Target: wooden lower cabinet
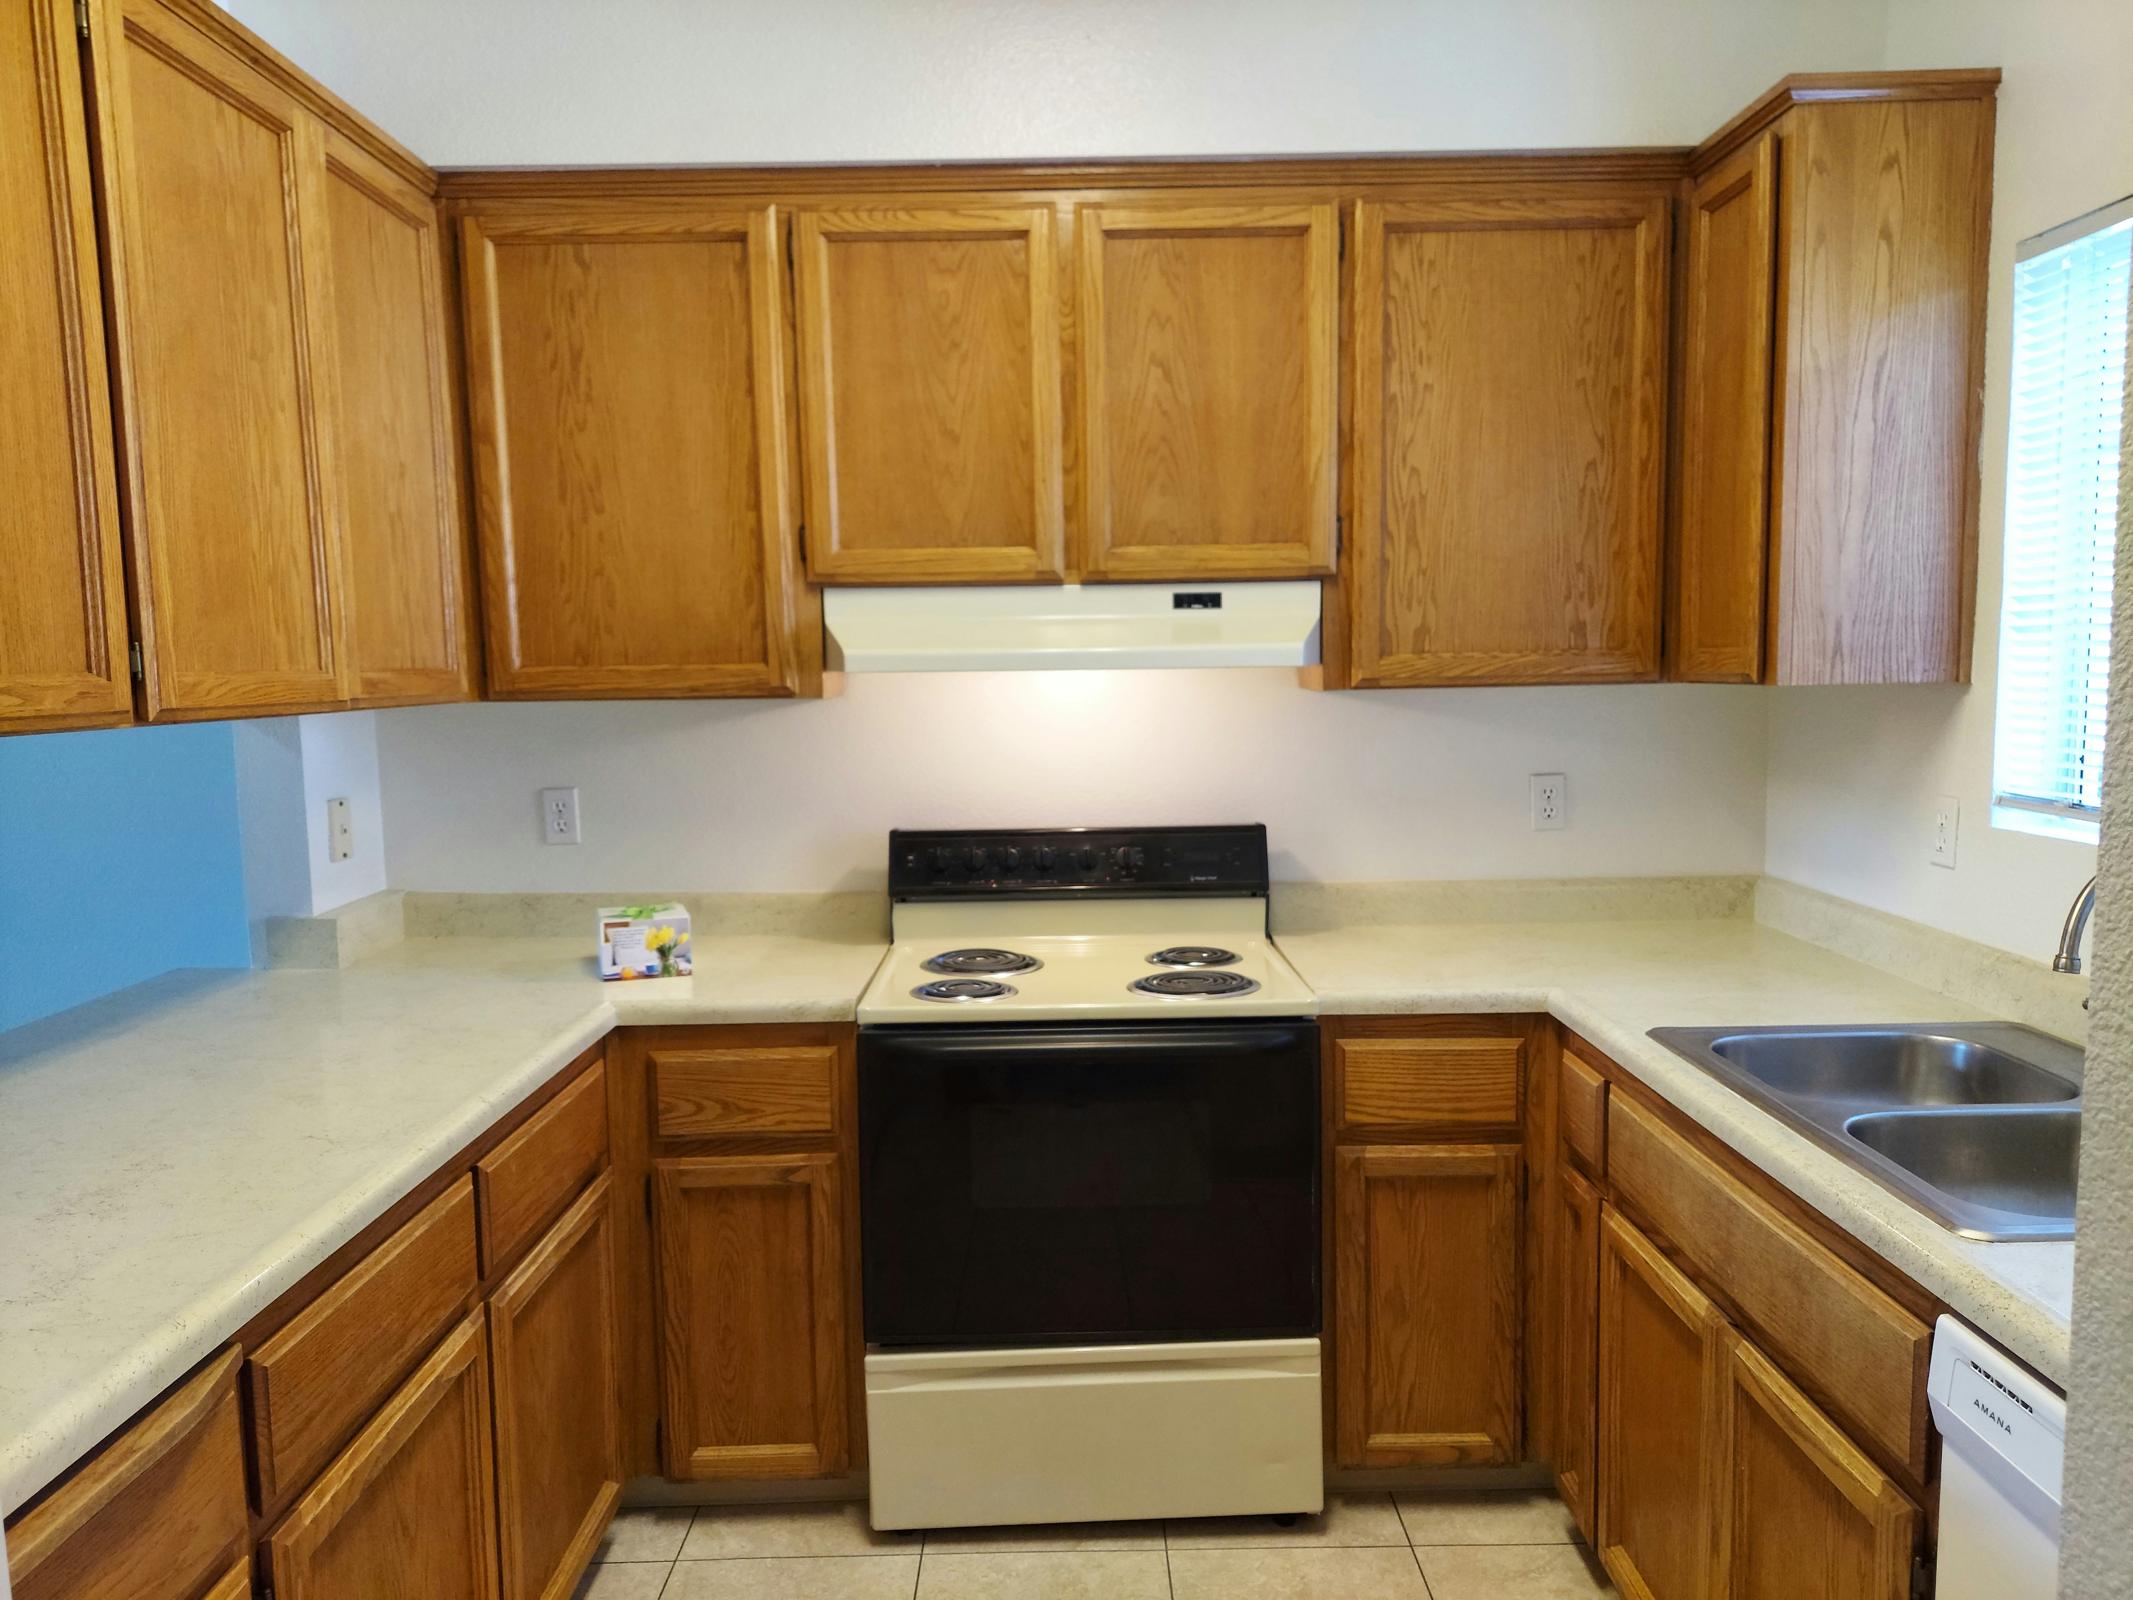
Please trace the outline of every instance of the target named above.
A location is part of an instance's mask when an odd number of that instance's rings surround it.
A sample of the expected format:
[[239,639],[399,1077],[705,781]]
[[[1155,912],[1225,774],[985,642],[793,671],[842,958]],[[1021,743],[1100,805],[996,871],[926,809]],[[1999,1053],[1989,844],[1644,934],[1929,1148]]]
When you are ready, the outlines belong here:
[[1736,1338],[1728,1354],[1720,1406],[1714,1479],[1722,1500],[1716,1524],[1713,1594],[1727,1600],[1787,1600],[1810,1595],[1826,1600],[1908,1600],[1921,1523],[1920,1509],[1753,1346]]
[[567,1600],[614,1513],[621,1491],[611,1182],[604,1174],[590,1186],[493,1294],[488,1307],[495,1423],[502,1593],[506,1600]]
[[1708,1594],[1712,1476],[1708,1467],[1730,1333],[1722,1317],[1711,1302],[1634,1227],[1608,1207],[1603,1212],[1599,1243],[1598,1550],[1610,1574],[1628,1600],[1700,1600]]
[[266,1543],[277,1600],[339,1600],[353,1596],[392,1596],[396,1600],[497,1600],[496,1509],[493,1485],[488,1339],[478,1310],[458,1325],[301,1498]]
[[1342,1468],[1516,1462],[1521,1454],[1520,1149],[1513,1145],[1366,1145],[1335,1151],[1335,1458]]
[[676,1479],[759,1479],[837,1475],[850,1465],[842,1158],[832,1152],[801,1155],[684,1157],[654,1163],[654,1230],[658,1283],[658,1339],[663,1397],[663,1470]]
[[1566,1167],[1560,1172],[1555,1253],[1554,1313],[1555,1386],[1554,1466],[1558,1492],[1588,1542],[1596,1542],[1595,1497],[1598,1308],[1602,1203],[1596,1191],[1582,1176]]

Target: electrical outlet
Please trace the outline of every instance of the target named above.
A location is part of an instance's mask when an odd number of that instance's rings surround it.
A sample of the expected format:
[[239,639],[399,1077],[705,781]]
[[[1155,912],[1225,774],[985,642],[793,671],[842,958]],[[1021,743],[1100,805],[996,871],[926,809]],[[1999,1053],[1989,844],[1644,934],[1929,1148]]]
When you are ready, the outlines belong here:
[[352,858],[354,845],[349,803],[346,798],[331,798],[326,802],[328,855],[331,862],[343,862]]
[[1956,868],[1959,821],[1959,803],[1956,797],[1946,795],[1937,798],[1932,841],[1928,857],[1932,864],[1949,869]]
[[578,788],[574,787],[547,788],[540,791],[541,823],[543,842],[552,845],[577,845],[581,842]]
[[1569,822],[1569,797],[1567,777],[1559,773],[1530,775],[1531,827],[1536,831],[1565,829]]

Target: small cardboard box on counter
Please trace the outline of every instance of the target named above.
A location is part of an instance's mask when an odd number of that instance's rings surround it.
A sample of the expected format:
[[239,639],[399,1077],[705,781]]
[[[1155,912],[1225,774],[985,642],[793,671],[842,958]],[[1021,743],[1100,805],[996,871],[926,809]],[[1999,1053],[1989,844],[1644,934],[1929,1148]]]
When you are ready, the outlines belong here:
[[603,981],[691,975],[694,970],[690,952],[691,920],[688,912],[676,902],[667,904],[608,907],[599,911],[599,966]]

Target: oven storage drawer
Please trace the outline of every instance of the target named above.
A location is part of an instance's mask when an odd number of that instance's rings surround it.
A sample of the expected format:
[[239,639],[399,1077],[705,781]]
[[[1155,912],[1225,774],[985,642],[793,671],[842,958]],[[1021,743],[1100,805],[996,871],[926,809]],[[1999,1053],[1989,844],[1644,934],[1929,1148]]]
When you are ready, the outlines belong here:
[[1191,1516],[1317,1512],[1323,1501],[1319,1342],[1314,1339],[868,1354],[866,1368],[872,1526],[881,1530]]

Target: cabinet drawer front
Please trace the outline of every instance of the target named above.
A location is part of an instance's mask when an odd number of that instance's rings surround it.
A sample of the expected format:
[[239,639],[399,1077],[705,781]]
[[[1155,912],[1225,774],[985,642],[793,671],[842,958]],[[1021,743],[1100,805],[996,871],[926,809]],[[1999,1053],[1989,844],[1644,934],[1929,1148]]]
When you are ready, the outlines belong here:
[[262,1510],[270,1507],[312,1475],[459,1316],[478,1286],[472,1179],[462,1178],[257,1350],[246,1363]]
[[1334,1052],[1339,1079],[1339,1125],[1342,1130],[1431,1129],[1448,1130],[1513,1127],[1518,1123],[1522,1040],[1512,1036],[1495,1037],[1349,1038],[1338,1040]]
[[1605,1122],[1607,1084],[1602,1075],[1577,1056],[1567,1051],[1562,1054],[1559,1082],[1559,1113],[1563,1142],[1569,1153],[1591,1173],[1597,1176],[1605,1172]]
[[1647,1221],[1746,1322],[1760,1342],[1795,1374],[1816,1384],[1815,1396],[1853,1432],[1922,1483],[1926,1464],[1926,1372],[1931,1330],[1643,1107],[1623,1096],[1614,1096],[1608,1110],[1610,1179],[1617,1198]]
[[16,1600],[161,1600],[200,1593],[239,1555],[247,1528],[241,1434],[236,1386],[238,1358],[233,1349],[122,1433],[69,1482],[23,1517],[6,1535],[6,1554]]
[[682,1138],[764,1133],[827,1136],[836,1132],[835,1088],[838,1051],[834,1045],[739,1047],[715,1050],[658,1052],[652,1056],[659,1136]]
[[512,1257],[552,1220],[604,1165],[608,1154],[605,1064],[598,1062],[476,1165],[483,1267],[491,1273]]

